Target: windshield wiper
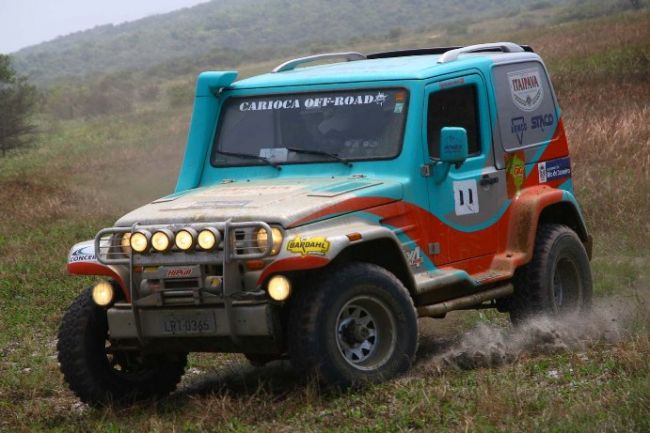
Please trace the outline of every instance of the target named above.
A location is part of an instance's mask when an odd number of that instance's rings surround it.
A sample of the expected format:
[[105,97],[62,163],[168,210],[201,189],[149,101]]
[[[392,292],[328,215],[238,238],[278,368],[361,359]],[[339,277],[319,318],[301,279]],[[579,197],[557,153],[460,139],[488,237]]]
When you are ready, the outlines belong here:
[[220,150],[216,150],[217,153],[228,156],[243,157],[241,158],[256,159],[262,161],[278,170],[282,170],[282,167],[278,164],[272,161],[268,158],[252,154],[233,152],[224,151]]
[[347,166],[352,167],[352,163],[348,160],[337,155],[338,154],[330,153],[325,151],[317,150],[313,150],[298,148],[287,147],[287,150],[292,151],[297,153],[310,154],[324,156],[332,158],[337,160],[343,163]]

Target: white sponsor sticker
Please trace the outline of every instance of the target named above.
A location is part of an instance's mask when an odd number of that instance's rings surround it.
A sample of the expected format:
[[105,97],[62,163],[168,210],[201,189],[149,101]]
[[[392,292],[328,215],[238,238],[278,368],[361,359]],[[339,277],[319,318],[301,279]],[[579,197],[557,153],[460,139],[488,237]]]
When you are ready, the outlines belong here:
[[288,153],[288,148],[261,148],[258,156],[269,159],[270,161],[274,161],[283,162],[287,161]]
[[515,105],[523,111],[534,111],[539,107],[543,99],[543,91],[541,77],[538,68],[529,68],[531,69],[520,70],[507,73],[508,80],[510,87],[512,98]]
[[456,215],[462,215],[475,214],[479,212],[479,203],[476,180],[472,179],[472,180],[459,181],[453,182],[455,210]]
[[547,181],[546,168],[546,162],[539,162],[538,165],[539,183],[544,183]]

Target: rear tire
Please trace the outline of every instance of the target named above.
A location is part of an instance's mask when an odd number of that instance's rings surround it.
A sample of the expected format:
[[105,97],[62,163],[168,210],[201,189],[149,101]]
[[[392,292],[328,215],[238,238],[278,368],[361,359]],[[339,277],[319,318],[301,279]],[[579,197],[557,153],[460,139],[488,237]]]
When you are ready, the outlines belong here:
[[417,318],[411,297],[405,287],[393,274],[378,266],[366,263],[353,263],[342,266],[330,268],[319,274],[323,279],[314,287],[305,287],[297,293],[290,310],[288,332],[289,356],[293,365],[299,370],[316,376],[325,383],[339,386],[343,388],[366,383],[375,383],[391,378],[408,370],[413,362],[418,342]]
[[165,395],[173,391],[183,374],[187,361],[187,354],[162,354],[148,355],[138,352],[111,351],[108,336],[108,328],[106,310],[96,306],[91,297],[91,290],[88,289],[75,299],[64,315],[59,331],[57,348],[60,368],[68,385],[81,401],[97,407],[111,402],[122,403]]
[[584,246],[575,232],[566,226],[557,224],[543,224],[538,227],[533,256],[528,264],[517,270],[514,280],[515,291],[510,303],[510,319],[516,325],[533,316],[543,314],[553,316],[576,313],[590,310],[592,297],[592,279],[589,259]]

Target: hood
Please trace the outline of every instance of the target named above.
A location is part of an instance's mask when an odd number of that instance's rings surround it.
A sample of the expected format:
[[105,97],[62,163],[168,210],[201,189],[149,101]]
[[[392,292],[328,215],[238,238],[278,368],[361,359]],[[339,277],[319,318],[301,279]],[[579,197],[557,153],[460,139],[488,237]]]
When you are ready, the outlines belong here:
[[229,219],[236,221],[251,221],[256,220],[279,224],[285,227],[297,226],[311,221],[345,213],[356,211],[402,199],[403,195],[403,184],[394,180],[358,178],[315,178],[314,177],[233,182],[198,188],[158,199],[125,215],[116,222],[116,226],[130,226],[136,223],[142,225],[175,224],[225,221]]

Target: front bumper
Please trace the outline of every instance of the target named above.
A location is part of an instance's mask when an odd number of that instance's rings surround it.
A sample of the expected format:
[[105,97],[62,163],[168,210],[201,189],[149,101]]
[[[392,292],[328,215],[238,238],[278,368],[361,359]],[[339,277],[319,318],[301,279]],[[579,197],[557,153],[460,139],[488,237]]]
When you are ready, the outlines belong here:
[[[95,238],[95,249],[98,262],[112,266],[127,266],[129,275],[125,282],[128,296],[127,302],[117,304],[108,310],[109,333],[111,340],[123,340],[136,339],[141,346],[152,346],[152,340],[167,339],[179,339],[183,340],[227,337],[235,348],[249,345],[243,340],[252,337],[271,337],[281,334],[274,324],[274,305],[268,302],[263,291],[245,291],[243,284],[242,263],[247,260],[260,260],[268,257],[273,246],[273,233],[269,225],[263,222],[246,222],[242,223],[227,221],[216,223],[188,224],[175,226],[151,226],[115,227],[100,231]],[[219,248],[210,252],[205,251],[157,253],[152,251],[142,254],[132,252],[124,253],[120,247],[119,240],[124,233],[147,230],[152,233],[157,229],[164,228],[174,231],[188,226],[193,228],[210,227],[216,228],[221,233],[223,241]],[[142,270],[157,267],[161,269],[171,266],[182,266],[191,267],[191,275],[199,273],[199,284],[185,286],[176,284],[173,289],[168,289],[164,283],[161,290],[146,294],[142,292]],[[267,248],[261,251],[252,234],[260,229],[267,230]],[[207,287],[206,279],[213,278],[221,282],[220,287]],[[197,317],[209,325],[197,325],[193,317]],[[197,269],[211,269],[209,277]],[[175,314],[180,318],[175,321]]]

